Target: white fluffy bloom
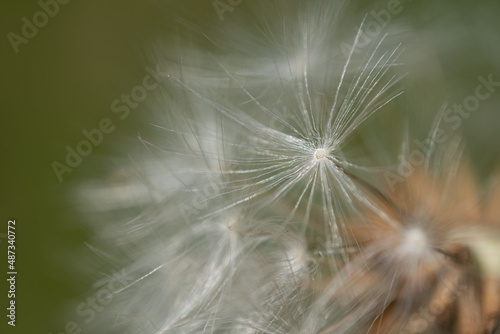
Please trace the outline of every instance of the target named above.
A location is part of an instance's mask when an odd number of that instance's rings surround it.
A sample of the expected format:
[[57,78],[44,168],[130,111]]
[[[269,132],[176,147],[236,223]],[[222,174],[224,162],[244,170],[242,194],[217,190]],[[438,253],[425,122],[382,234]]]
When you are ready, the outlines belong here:
[[[141,139],[148,154],[132,156],[133,168],[122,168],[118,182],[105,184],[95,181],[79,187],[79,194],[101,218],[95,229],[110,249],[98,244],[95,249],[117,268],[124,267],[129,282],[110,296],[112,303],[94,324],[93,332],[146,333],[266,333],[270,334],[397,333],[405,328],[414,309],[432,299],[431,279],[441,276],[471,279],[453,260],[462,261],[460,250],[470,246],[461,238],[461,224],[480,221],[479,215],[462,216],[459,224],[443,210],[474,197],[458,197],[456,204],[434,199],[451,194],[453,177],[440,184],[426,161],[425,168],[403,182],[397,190],[377,187],[359,175],[370,175],[371,166],[359,166],[348,152],[361,125],[400,94],[401,70],[395,66],[402,47],[389,41],[383,33],[359,46],[367,18],[342,17],[343,1],[257,1],[233,11],[234,19],[225,21],[224,29],[205,32],[203,27],[184,22],[189,29],[202,33],[211,46],[211,51],[180,43],[175,47],[156,44],[153,53],[165,77],[165,123],[155,123],[162,140]],[[460,161],[451,153],[454,142],[438,158]],[[459,165],[438,160],[440,167],[453,168]],[[430,202],[419,190],[423,189],[434,196]],[[346,43],[352,46],[347,52],[340,46]],[[358,31],[349,35],[346,25]],[[441,231],[451,225],[454,229]]]
[[[360,56],[354,53],[362,31],[363,22],[352,42],[354,46],[345,56],[339,47],[344,36],[338,32],[334,18],[338,18],[341,8],[337,2],[298,3],[278,2],[272,6],[257,7],[260,13],[274,13],[272,24],[261,17],[257,24],[277,31],[265,31],[254,47],[273,57],[250,59],[234,56],[243,70],[232,64],[227,65],[213,55],[213,68],[210,78],[198,82],[200,73],[191,67],[177,75],[168,75],[171,80],[184,88],[195,118],[186,121],[184,133],[178,130],[178,124],[171,124],[168,129],[188,137],[190,142],[204,142],[213,140],[220,149],[198,152],[199,161],[208,160],[230,164],[220,171],[228,178],[225,191],[216,197],[226,195],[230,199],[208,214],[217,214],[240,205],[250,205],[260,208],[272,205],[286,207],[288,212],[286,222],[296,219],[301,220],[305,231],[314,205],[322,206],[321,214],[315,213],[325,224],[325,233],[329,247],[339,247],[340,212],[348,212],[354,208],[353,202],[361,201],[368,205],[365,194],[357,188],[350,174],[358,168],[344,156],[343,150],[355,130],[369,117],[398,95],[393,88],[399,76],[390,72],[399,52],[399,48],[383,48],[383,35]],[[198,132],[199,122],[213,112],[222,124],[218,138],[208,138]],[[298,12],[283,18],[281,11],[290,7]],[[183,62],[191,63],[188,56],[183,57]],[[212,82],[217,82],[218,89],[213,88]],[[230,54],[220,58],[232,58]],[[274,38],[268,42],[266,38]]]

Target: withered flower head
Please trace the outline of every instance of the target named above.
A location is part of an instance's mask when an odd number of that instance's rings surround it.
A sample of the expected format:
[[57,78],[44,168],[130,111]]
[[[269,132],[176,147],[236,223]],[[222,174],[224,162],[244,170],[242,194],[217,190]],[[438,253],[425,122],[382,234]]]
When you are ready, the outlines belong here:
[[489,205],[484,209],[476,179],[468,164],[463,162],[452,168],[442,168],[439,173],[429,168],[420,168],[403,182],[377,194],[383,214],[368,214],[353,225],[346,237],[349,247],[358,249],[327,289],[335,306],[343,311],[342,316],[323,333],[445,333],[470,334],[495,333],[498,327],[500,301],[499,297],[498,254],[491,253],[492,248],[482,244],[494,224],[498,227],[499,215],[500,192],[498,186],[489,196]]

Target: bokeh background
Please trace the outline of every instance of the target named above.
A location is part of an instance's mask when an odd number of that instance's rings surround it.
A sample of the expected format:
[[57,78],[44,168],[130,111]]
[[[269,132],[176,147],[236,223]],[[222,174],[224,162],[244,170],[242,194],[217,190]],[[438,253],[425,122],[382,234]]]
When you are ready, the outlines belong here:
[[[240,23],[252,25],[251,18],[244,15],[247,4],[245,0],[221,21],[214,9],[212,0],[183,1],[149,0],[74,0],[59,6],[59,12],[15,53],[7,37],[10,31],[20,35],[24,17],[30,18],[42,9],[36,0],[3,0],[0,5],[0,60],[1,135],[0,144],[0,258],[1,277],[6,277],[7,266],[5,233],[8,219],[15,219],[17,236],[17,315],[15,328],[6,325],[7,287],[3,278],[0,292],[1,310],[0,333],[64,333],[65,314],[86,298],[93,285],[82,269],[94,268],[92,252],[85,252],[86,244],[93,236],[77,212],[78,206],[71,197],[73,187],[87,179],[99,176],[116,167],[105,162],[107,157],[128,157],[128,142],[138,141],[137,136],[151,131],[148,120],[162,110],[154,101],[160,91],[152,92],[144,102],[116,127],[71,174],[64,174],[64,182],[59,182],[51,166],[52,161],[64,162],[66,144],[74,147],[83,138],[81,130],[95,128],[103,117],[112,117],[110,103],[141,82],[146,73],[145,67],[152,64],[147,50],[158,40],[164,40],[164,47],[176,49],[176,39],[186,37],[202,47],[209,44],[201,34],[188,34],[181,22],[192,22],[207,29],[223,30],[227,20],[246,19]],[[500,79],[500,2],[495,0],[470,1],[462,0],[402,0],[405,10],[392,21],[405,27],[400,36],[407,50],[406,56],[408,76],[404,88],[408,93],[396,106],[408,115],[416,136],[424,138],[429,125],[444,101],[457,104],[474,92],[479,74]],[[498,166],[500,151],[500,88],[459,127],[478,173],[483,179]],[[389,1],[356,1],[351,12],[358,17],[374,8],[386,8]],[[401,133],[398,123],[381,116],[375,119],[389,132]]]

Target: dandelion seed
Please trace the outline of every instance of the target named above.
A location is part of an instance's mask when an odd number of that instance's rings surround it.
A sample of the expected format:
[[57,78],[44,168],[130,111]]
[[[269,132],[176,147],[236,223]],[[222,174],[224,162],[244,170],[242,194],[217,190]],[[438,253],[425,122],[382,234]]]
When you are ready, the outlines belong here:
[[[207,89],[198,89],[190,85],[188,81],[173,75],[168,76],[172,81],[184,89],[193,100],[192,105],[198,105],[200,115],[215,110],[218,116],[233,127],[224,131],[224,138],[216,139],[218,145],[228,147],[224,156],[203,152],[198,158],[205,160],[230,161],[233,168],[223,171],[229,178],[225,185],[226,191],[217,195],[232,198],[226,204],[207,213],[207,218],[238,206],[251,205],[263,209],[273,203],[277,206],[286,206],[290,208],[285,225],[295,219],[302,221],[304,234],[310,228],[311,214],[324,231],[324,242],[331,248],[340,247],[342,230],[346,228],[341,226],[340,217],[358,211],[354,202],[360,202],[380,213],[369,201],[362,187],[358,187],[346,170],[364,169],[345,158],[343,150],[349,137],[373,114],[400,94],[392,92],[400,77],[388,74],[400,52],[398,47],[389,51],[380,50],[383,39],[372,47],[371,52],[354,72],[353,54],[333,73],[317,78],[309,74],[311,64],[306,60],[300,76],[292,76],[288,84],[271,87],[279,97],[278,104],[267,90],[258,90],[251,77],[242,78],[231,71],[220,61],[214,60],[221,69],[222,77],[233,85],[222,102]],[[309,30],[297,32],[301,38],[292,38],[289,42],[305,53],[316,53],[315,48],[325,47],[315,41]],[[282,115],[275,112],[276,105],[289,111],[289,115]],[[321,206],[320,215],[312,212],[314,206]],[[198,142],[204,139],[193,131],[192,135]],[[313,13],[319,8],[305,6]]]

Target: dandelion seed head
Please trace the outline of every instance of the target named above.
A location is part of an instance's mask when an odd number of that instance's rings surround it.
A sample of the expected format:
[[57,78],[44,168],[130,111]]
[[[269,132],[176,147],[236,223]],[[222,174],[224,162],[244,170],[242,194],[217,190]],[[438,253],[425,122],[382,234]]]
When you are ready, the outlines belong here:
[[[331,284],[328,289],[359,297],[359,307],[354,318],[374,314],[372,306],[388,294],[408,276],[414,276],[431,252],[431,233],[418,229],[401,231],[398,223],[382,229],[376,238],[372,235],[348,245],[347,235],[351,233],[350,218],[361,216],[365,208],[383,213],[371,200],[372,194],[356,176],[371,169],[350,161],[348,143],[360,125],[397,96],[398,74],[392,74],[392,68],[400,53],[399,46],[386,51],[384,37],[367,47],[361,56],[356,55],[362,27],[351,42],[353,51],[336,61],[338,44],[348,39],[335,33],[337,2],[327,1],[316,4],[279,1],[271,5],[278,15],[267,22],[267,11],[258,6],[259,34],[250,38],[242,38],[230,28],[225,29],[238,38],[228,40],[227,55],[219,45],[220,39],[213,39],[220,51],[207,58],[204,50],[190,49],[172,74],[166,74],[169,100],[167,114],[168,126],[155,126],[165,132],[166,144],[158,145],[144,141],[148,148],[168,154],[167,168],[169,178],[164,191],[150,210],[127,225],[127,242],[145,248],[130,254],[132,284],[116,300],[124,303],[113,310],[119,321],[137,323],[141,330],[130,329],[126,332],[178,333],[330,333],[322,327],[343,315],[343,305],[332,307],[332,294],[316,295],[316,290]],[[248,52],[252,57],[236,57],[232,45],[241,40],[253,40],[267,48]],[[318,246],[332,253],[318,261],[309,250]],[[144,191],[156,190],[158,183],[148,171]],[[289,6],[300,11],[300,16],[279,16]],[[364,287],[377,284],[369,279],[376,275],[381,288],[373,292]],[[358,328],[358,321],[350,320],[342,327],[354,330]],[[408,258],[412,259],[407,275],[400,274]],[[142,246],[151,240],[155,241],[153,246]]]

